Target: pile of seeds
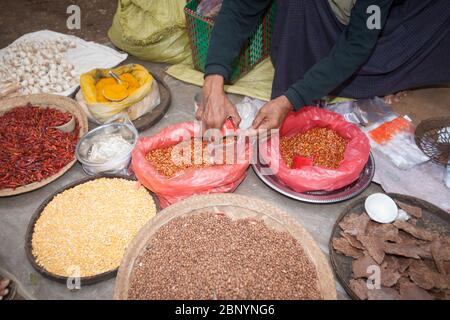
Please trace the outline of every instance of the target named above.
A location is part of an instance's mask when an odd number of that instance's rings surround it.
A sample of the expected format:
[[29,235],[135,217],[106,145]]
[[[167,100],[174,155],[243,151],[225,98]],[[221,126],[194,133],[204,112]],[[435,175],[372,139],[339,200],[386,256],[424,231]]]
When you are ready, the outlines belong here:
[[333,130],[326,128],[314,128],[302,133],[297,134],[289,138],[284,137],[280,139],[280,150],[282,158],[288,167],[292,168],[295,156],[307,157],[313,159],[313,165],[333,169],[337,169],[344,158],[345,149],[348,143],[347,140],[340,136]]
[[287,233],[269,229],[262,220],[245,219],[233,220],[222,213],[215,214],[205,212],[177,218],[162,226],[152,238],[145,250],[136,261],[132,272],[130,288],[128,295],[128,299],[321,299],[322,296],[318,288],[317,272],[313,264],[308,258],[297,240]]
[[208,150],[208,142],[197,138],[193,138],[189,140],[183,141],[181,143],[164,148],[158,149],[154,149],[147,153],[146,159],[151,162],[156,169],[160,174],[170,178],[183,171],[190,168],[203,168],[215,165],[215,159],[221,159],[222,163],[231,164],[232,160],[236,158],[236,153],[233,154],[233,158],[227,155],[226,145],[233,142],[234,137],[227,137],[220,146],[223,147],[220,156],[218,151],[220,147],[216,147],[216,154],[212,155]]
[[52,127],[67,123],[73,116],[67,112],[63,112],[53,108],[43,108],[29,105],[13,108],[0,116],[0,189],[17,188],[35,182],[41,181],[57,173],[75,158],[75,148],[78,141],[79,130],[78,124],[73,132],[69,133],[62,132]]
[[73,276],[74,270],[79,270],[82,277],[100,274],[115,269],[119,266],[125,249],[144,224],[156,214],[156,208],[152,196],[142,187],[138,188],[136,182],[123,179],[102,178],[87,182],[58,194],[45,208],[35,224],[32,239],[32,251],[38,264],[46,270],[59,276]]

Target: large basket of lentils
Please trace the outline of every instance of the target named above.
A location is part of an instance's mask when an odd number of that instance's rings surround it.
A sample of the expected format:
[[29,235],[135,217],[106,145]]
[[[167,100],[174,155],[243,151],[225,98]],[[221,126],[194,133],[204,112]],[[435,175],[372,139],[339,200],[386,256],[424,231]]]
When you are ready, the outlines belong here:
[[164,210],[148,223],[144,227],[128,247],[119,269],[114,294],[115,299],[142,300],[163,299],[186,300],[194,299],[207,300],[214,299],[223,300],[322,299],[336,299],[336,290],[332,272],[324,255],[309,233],[298,223],[277,207],[260,200],[232,194],[216,194],[192,197],[179,202]]

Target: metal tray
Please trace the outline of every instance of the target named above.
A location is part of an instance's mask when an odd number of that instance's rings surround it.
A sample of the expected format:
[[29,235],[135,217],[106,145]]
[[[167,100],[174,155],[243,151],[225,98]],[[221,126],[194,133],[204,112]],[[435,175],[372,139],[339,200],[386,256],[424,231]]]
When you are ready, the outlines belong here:
[[[47,278],[62,283],[67,283],[68,277],[60,276],[48,271],[37,263],[36,259],[32,252],[32,238],[34,231],[34,227],[42,212],[45,208],[53,199],[57,195],[68,189],[87,182],[101,178],[118,178],[136,181],[132,178],[124,175],[102,174],[103,175],[98,175],[81,179],[61,188],[48,197],[37,209],[31,218],[28,226],[25,238],[25,251],[27,258],[34,269]],[[82,285],[88,285],[100,282],[114,277],[117,273],[118,268],[93,276],[81,277],[80,281]],[[161,210],[159,202],[156,196],[151,191],[147,190],[151,196],[152,196],[156,206],[156,214]]]
[[372,153],[370,153],[369,160],[357,180],[351,184],[343,188],[332,191],[313,191],[302,193],[296,192],[287,186],[274,175],[262,175],[260,171],[261,165],[258,158],[258,163],[252,165],[252,167],[257,176],[267,185],[274,190],[286,196],[303,202],[321,204],[328,204],[340,202],[354,198],[365,190],[370,184],[373,178],[375,171],[375,162]]
[[[352,278],[352,264],[353,258],[344,256],[336,251],[332,244],[332,240],[337,237],[340,237],[341,229],[338,224],[348,215],[352,213],[361,213],[365,212],[364,205],[365,199],[359,199],[347,206],[338,218],[333,228],[329,244],[329,251],[331,264],[335,274],[340,283],[351,298],[356,300],[360,300],[359,298],[350,287],[349,282]],[[418,221],[418,226],[427,228],[445,234],[450,235],[450,215],[445,211],[432,204],[420,199],[410,196],[392,193],[387,194],[394,199],[409,205],[416,206],[422,208],[423,217]]]

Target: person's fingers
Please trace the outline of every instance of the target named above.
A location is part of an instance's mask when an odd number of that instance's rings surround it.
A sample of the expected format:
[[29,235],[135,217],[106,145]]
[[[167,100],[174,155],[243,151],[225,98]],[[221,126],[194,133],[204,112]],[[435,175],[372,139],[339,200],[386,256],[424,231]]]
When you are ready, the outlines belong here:
[[218,120],[217,115],[215,115],[212,113],[208,111],[204,113],[204,128],[205,130],[212,129],[217,129],[222,127],[224,123],[220,123],[220,120]]
[[9,293],[9,289],[5,289],[2,291],[0,291],[0,297],[4,297],[5,296]]
[[234,111],[231,112],[231,114],[229,114],[229,117],[231,117],[233,123],[236,129],[239,128],[240,122],[241,122],[241,118],[235,108]]
[[258,128],[258,129],[267,130],[273,129],[277,127],[277,123],[276,119],[272,118],[266,118],[266,121],[263,122]]
[[204,108],[203,106],[199,106],[195,114],[195,115],[196,120],[200,120],[202,119],[203,111],[204,113]]
[[0,283],[0,291],[3,290],[9,286],[10,282],[10,280],[5,278],[1,280]]
[[205,111],[202,115],[201,120],[202,127],[201,125],[202,131],[202,136],[204,135],[206,130],[207,130],[208,125],[208,121],[209,121],[206,115],[206,109]]
[[259,129],[260,125],[263,123],[266,118],[266,114],[260,110],[256,116],[252,124],[252,128],[255,129]]

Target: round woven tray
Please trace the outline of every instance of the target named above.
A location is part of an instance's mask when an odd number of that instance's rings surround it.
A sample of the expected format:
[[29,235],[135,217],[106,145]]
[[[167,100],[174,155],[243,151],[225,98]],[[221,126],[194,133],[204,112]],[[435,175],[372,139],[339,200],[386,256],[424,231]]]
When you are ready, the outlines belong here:
[[[13,108],[19,106],[24,106],[29,103],[35,106],[50,107],[66,112],[70,112],[77,119],[79,126],[79,137],[83,136],[87,131],[88,127],[87,117],[86,116],[77,102],[69,98],[57,95],[41,94],[36,94],[3,99],[0,102],[0,115]],[[4,189],[0,190],[0,197],[16,195],[24,193],[38,189],[52,182],[60,177],[72,167],[76,161],[75,154],[73,156],[73,160],[69,163],[57,173],[39,182],[34,182],[30,184],[13,189]]]
[[[153,77],[158,83],[160,95],[160,104],[157,106],[150,112],[132,121],[137,130],[140,132],[144,131],[150,128],[155,124],[163,117],[170,107],[171,103],[171,93],[170,89],[161,76],[155,73],[151,73]],[[99,124],[89,121],[89,128],[92,129],[97,127],[101,124]]]
[[[365,198],[356,201],[347,206],[338,218],[335,224],[330,239],[329,248],[331,264],[336,275],[340,283],[351,298],[356,300],[360,300],[354,291],[349,287],[349,282],[352,278],[352,264],[353,258],[342,255],[335,250],[332,244],[332,240],[336,237],[340,237],[341,230],[339,224],[346,216],[352,213],[360,213],[365,212],[364,206]],[[389,196],[406,204],[416,206],[423,209],[423,217],[418,221],[418,226],[427,228],[438,231],[438,232],[450,234],[450,217],[448,213],[434,205],[417,198],[405,195],[390,193]]]
[[[25,252],[28,260],[35,270],[47,278],[62,283],[67,283],[67,277],[61,276],[48,271],[37,263],[32,251],[32,238],[36,221],[38,220],[46,206],[52,201],[55,196],[65,191],[66,190],[87,182],[101,178],[120,178],[128,180],[136,181],[136,180],[127,176],[119,175],[115,175],[103,174],[105,175],[100,175],[88,177],[81,179],[61,188],[48,197],[37,209],[31,218],[27,228],[25,240]],[[80,279],[82,285],[90,285],[114,277],[117,272],[117,267],[116,269],[100,274],[94,276],[82,277]],[[153,193],[147,190],[154,200],[156,207],[156,212],[160,211],[159,201]]]
[[450,117],[441,117],[437,118],[431,118],[421,122],[417,127],[415,133],[415,140],[418,147],[434,162],[443,165],[450,163],[450,130],[445,128],[450,128]]
[[280,209],[266,202],[256,199],[239,195],[231,194],[215,194],[211,195],[195,196],[183,201],[181,201],[161,211],[158,215],[145,225],[128,247],[125,253],[117,275],[114,293],[114,299],[122,300],[128,298],[128,293],[135,262],[151,241],[152,237],[161,227],[177,217],[208,211],[224,213],[234,219],[247,218],[254,218],[263,220],[268,227],[275,229],[289,232],[301,245],[307,256],[314,265],[318,276],[319,288],[324,299],[336,299],[336,291],[334,278],[327,260],[317,244],[309,233],[297,222],[286,213]]

